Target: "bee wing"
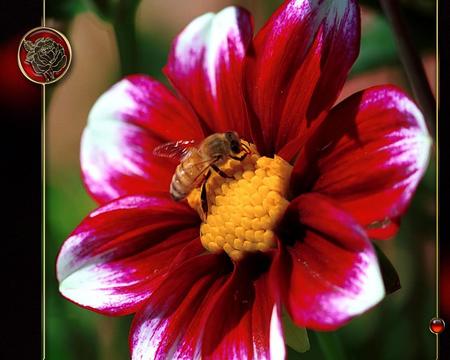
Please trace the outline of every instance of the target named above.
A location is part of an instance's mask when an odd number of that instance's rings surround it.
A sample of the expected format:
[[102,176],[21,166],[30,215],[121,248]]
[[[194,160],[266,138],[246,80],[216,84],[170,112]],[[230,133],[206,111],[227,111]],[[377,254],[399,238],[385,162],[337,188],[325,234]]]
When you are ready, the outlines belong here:
[[196,166],[202,165],[202,168],[194,179],[192,183],[196,183],[201,176],[205,175],[208,170],[210,169],[211,165],[215,163],[218,160],[214,159],[213,160],[209,159],[207,160],[201,161],[194,163],[188,164],[190,165],[185,166],[185,170],[189,171],[188,170],[193,167]]
[[194,140],[177,140],[179,141],[170,142],[162,144],[154,148],[153,153],[155,156],[173,159],[182,160],[191,150],[197,142]]

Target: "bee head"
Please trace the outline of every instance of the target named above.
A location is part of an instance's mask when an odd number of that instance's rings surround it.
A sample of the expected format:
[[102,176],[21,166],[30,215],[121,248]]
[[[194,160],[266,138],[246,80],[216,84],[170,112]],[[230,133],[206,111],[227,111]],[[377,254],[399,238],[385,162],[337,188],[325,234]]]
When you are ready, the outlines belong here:
[[233,131],[229,131],[231,132],[226,132],[225,135],[226,140],[229,142],[231,151],[236,154],[240,153],[241,151],[241,145],[239,137],[237,133]]

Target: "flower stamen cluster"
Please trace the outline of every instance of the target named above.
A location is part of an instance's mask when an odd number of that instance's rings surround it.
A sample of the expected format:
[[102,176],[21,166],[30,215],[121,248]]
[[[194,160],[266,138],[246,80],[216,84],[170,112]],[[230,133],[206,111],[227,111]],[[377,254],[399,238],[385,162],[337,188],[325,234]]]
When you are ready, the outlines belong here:
[[276,246],[273,230],[284,213],[289,203],[285,197],[292,169],[291,165],[278,156],[271,158],[252,153],[241,161],[230,159],[220,168],[231,178],[226,178],[213,171],[205,185],[207,193],[208,205],[208,213],[204,215],[201,206],[201,189],[196,189],[188,196],[189,205],[198,211],[203,220],[200,230],[200,237],[204,248],[213,253],[224,251],[235,261],[240,260],[248,252],[266,251]]

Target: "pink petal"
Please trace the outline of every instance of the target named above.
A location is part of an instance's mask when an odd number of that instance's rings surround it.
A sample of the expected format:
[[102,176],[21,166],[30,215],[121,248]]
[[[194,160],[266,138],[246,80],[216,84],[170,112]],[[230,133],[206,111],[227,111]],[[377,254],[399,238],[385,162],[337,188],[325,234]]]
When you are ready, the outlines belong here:
[[158,190],[167,192],[177,162],[153,156],[153,149],[161,143],[178,140],[202,139],[204,136],[196,118],[186,105],[179,100],[161,84],[144,75],[136,75],[125,78],[115,85],[99,98],[90,112],[88,124],[83,133],[81,148],[81,163],[84,180],[89,191],[100,202],[105,202],[121,196]]
[[413,102],[400,90],[392,86],[378,86],[353,95],[334,108],[305,146],[296,162],[291,182],[297,194],[310,189],[336,199],[361,224],[365,226],[370,237],[383,238],[393,235],[398,228],[398,219],[405,211],[428,164],[431,142],[422,114]]
[[82,306],[106,314],[120,315],[134,312],[151,293],[173,261],[184,261],[176,256],[194,248],[197,255],[204,252],[195,245],[200,242],[198,236],[197,216],[186,206],[161,197],[129,196],[112,202],[94,211],[81,223],[64,243],[57,258],[57,276],[60,283],[60,292],[68,299]]
[[[271,281],[280,287],[285,304],[294,322],[299,326],[320,330],[331,330],[343,325],[353,317],[366,311],[378,303],[386,295],[376,256],[373,248],[364,234],[364,230],[354,221],[352,217],[334,203],[322,195],[312,193],[303,195],[292,201],[280,226],[286,228],[290,223],[290,233],[281,235],[284,243],[294,244],[286,248],[282,245],[272,267]],[[300,225],[295,226],[295,221]]]
[[231,268],[231,264],[225,256],[208,254],[203,256],[192,258],[171,271],[134,319],[130,333],[130,344],[133,360],[193,359],[200,357],[201,341],[205,322],[209,314],[211,301],[215,298]]
[[173,43],[165,73],[173,84],[190,103],[203,121],[204,126],[208,132],[219,132],[235,130],[244,138],[248,138],[247,114],[242,90],[242,64],[247,47],[253,36],[252,21],[251,16],[245,9],[234,7],[228,7],[216,14],[210,13],[205,14],[192,21],[180,34]]
[[271,261],[266,257],[257,255],[248,258],[238,263],[233,274],[217,295],[206,324],[203,339],[202,358],[218,360],[239,359],[285,359],[284,337],[281,322],[281,307],[269,289],[268,275],[267,271]]
[[[284,359],[284,343],[280,317],[281,308],[270,295],[267,279],[267,273],[257,273],[251,269],[260,268],[261,262],[251,260],[242,265],[229,277],[231,265],[228,259],[223,256],[207,255],[191,259],[171,272],[152,295],[143,310],[137,314],[132,327],[130,341],[133,360],[158,359],[192,359],[196,358],[211,359]],[[243,339],[247,339],[247,343],[243,345]],[[262,260],[258,255],[257,260]],[[262,261],[267,264],[267,259]]]
[[249,54],[246,69],[248,77],[248,91],[254,111],[261,122],[263,143],[256,145],[265,153],[278,153],[285,144],[298,136],[302,136],[312,121],[318,117],[320,113],[329,109],[337,98],[349,71],[355,60],[359,51],[360,29],[360,20],[359,9],[355,0],[329,0],[313,2],[308,0],[291,0],[283,3],[257,35],[254,42],[254,54]]

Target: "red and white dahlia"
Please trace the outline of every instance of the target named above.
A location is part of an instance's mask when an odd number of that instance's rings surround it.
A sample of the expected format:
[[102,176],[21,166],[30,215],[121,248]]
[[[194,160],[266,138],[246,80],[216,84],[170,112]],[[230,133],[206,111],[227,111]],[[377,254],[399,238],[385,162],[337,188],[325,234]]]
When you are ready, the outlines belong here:
[[[65,242],[56,261],[61,294],[78,305],[110,316],[136,313],[130,335],[132,359],[273,359],[285,357],[281,312],[283,305],[297,326],[321,330],[333,330],[375,305],[386,295],[376,256],[369,238],[385,239],[394,235],[428,162],[431,141],[421,113],[406,94],[394,86],[378,86],[357,93],[333,107],[360,47],[360,12],[355,0],[324,1],[286,0],[254,38],[251,14],[242,8],[230,7],[216,14],[208,13],[191,22],[174,41],[165,71],[176,93],[145,75],[126,77],[100,97],[92,110],[82,139],[81,164],[86,187],[101,206],[86,217]],[[203,140],[209,134],[233,130],[255,150],[242,161],[230,160],[222,168],[231,178],[216,175],[208,180],[209,211],[203,223],[198,213],[198,189],[194,190],[186,201],[176,203],[169,197],[169,185],[177,163],[153,156],[153,149],[161,143],[185,139]]]

